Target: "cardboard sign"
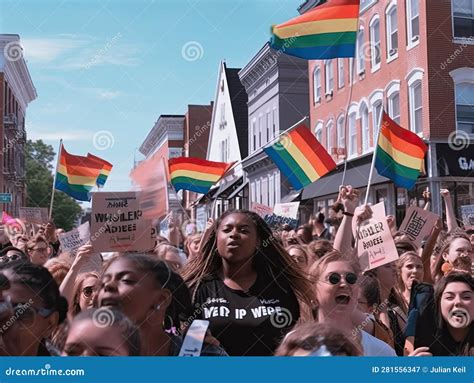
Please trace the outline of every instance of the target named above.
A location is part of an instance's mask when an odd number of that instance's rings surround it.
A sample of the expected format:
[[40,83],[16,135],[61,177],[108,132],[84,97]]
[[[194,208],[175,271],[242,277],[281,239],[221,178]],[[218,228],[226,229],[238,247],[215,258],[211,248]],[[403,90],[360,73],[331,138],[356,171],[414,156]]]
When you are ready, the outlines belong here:
[[362,271],[366,271],[394,261],[399,258],[397,251],[386,217],[374,217],[365,221],[358,227],[356,236],[358,256]]
[[29,223],[38,224],[42,224],[48,222],[48,208],[34,207],[20,207],[19,218],[25,222]]
[[144,218],[152,220],[164,216],[168,211],[168,197],[167,166],[164,162],[164,158],[160,157],[156,154],[150,158],[141,162],[134,168],[130,174],[131,179],[140,189],[138,196],[139,205],[140,209],[143,213]]
[[426,237],[430,235],[433,228],[439,218],[439,216],[431,212],[425,210],[421,208],[415,206],[411,206],[408,210],[399,230],[404,231],[410,240],[419,248],[422,242]]
[[90,229],[89,222],[85,222],[85,223],[72,230],[68,232],[57,235],[60,243],[62,251],[70,253],[73,256],[75,256],[77,249],[82,246],[89,242],[90,238]]
[[[374,219],[375,218],[381,219],[387,216],[386,215],[386,214],[384,202],[383,201],[371,206],[370,207],[372,211]],[[357,219],[354,217],[352,220],[352,230],[354,238],[358,237],[357,236]],[[355,215],[357,215],[358,211],[363,207],[359,206],[361,207],[357,207],[355,211]]]
[[474,230],[474,205],[465,205],[460,207],[461,217],[462,220],[464,225],[465,230]]
[[143,211],[140,209],[137,192],[101,192],[93,193],[92,198],[91,227],[91,241],[94,251],[98,252],[103,251],[147,251],[153,248],[154,243],[152,225],[151,221],[144,218]]
[[273,209],[271,207],[261,204],[254,202],[253,202],[251,207],[251,211],[255,212],[263,218],[267,215],[271,215],[273,213]]
[[301,202],[292,202],[288,203],[281,203],[275,204],[273,211],[274,214],[279,216],[291,218],[296,219],[298,218],[298,210],[300,203]]

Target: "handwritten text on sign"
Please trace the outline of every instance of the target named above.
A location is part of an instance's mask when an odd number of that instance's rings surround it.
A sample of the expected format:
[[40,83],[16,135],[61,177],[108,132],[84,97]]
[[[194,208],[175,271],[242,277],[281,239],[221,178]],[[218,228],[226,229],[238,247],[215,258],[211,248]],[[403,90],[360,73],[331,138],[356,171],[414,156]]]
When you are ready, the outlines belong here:
[[153,246],[151,221],[144,218],[142,210],[139,209],[139,203],[136,192],[102,192],[93,194],[92,203],[91,226],[91,241],[95,251],[145,251],[150,250]]
[[60,242],[62,251],[69,253],[74,256],[78,248],[86,244],[90,239],[90,231],[89,222],[85,222],[85,223],[70,231],[65,233],[59,234],[58,238]]

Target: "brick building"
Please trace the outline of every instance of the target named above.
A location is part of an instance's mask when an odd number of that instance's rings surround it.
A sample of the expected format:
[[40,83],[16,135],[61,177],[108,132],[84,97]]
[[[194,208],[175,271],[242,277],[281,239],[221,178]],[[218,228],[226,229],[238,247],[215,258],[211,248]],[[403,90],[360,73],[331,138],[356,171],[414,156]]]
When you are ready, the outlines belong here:
[[[417,203],[423,189],[428,185],[433,192],[433,211],[441,213],[441,203],[438,190],[446,186],[454,195],[455,207],[474,203],[474,109],[474,9],[470,1],[456,0],[362,0],[361,5],[356,57],[352,59],[314,60],[308,63],[310,90],[310,115],[312,131],[331,154],[345,147],[348,161],[345,183],[359,188],[365,193],[380,113],[383,109],[403,127],[417,133],[429,146],[426,162],[426,174],[420,177],[414,190],[408,192],[395,186],[375,171],[369,199],[373,203],[386,200],[386,211],[401,220],[407,204]],[[312,209],[317,210],[333,203],[342,180],[343,160],[334,156],[340,165],[337,170],[305,189],[302,197]]]
[[27,105],[36,98],[37,94],[24,59],[19,36],[11,34],[0,34],[0,117],[0,139],[2,162],[2,171],[0,175],[0,193],[12,193],[12,203],[3,204],[1,209],[14,216],[18,216],[20,207],[25,205],[26,201],[25,164],[25,145],[26,141],[25,120]]

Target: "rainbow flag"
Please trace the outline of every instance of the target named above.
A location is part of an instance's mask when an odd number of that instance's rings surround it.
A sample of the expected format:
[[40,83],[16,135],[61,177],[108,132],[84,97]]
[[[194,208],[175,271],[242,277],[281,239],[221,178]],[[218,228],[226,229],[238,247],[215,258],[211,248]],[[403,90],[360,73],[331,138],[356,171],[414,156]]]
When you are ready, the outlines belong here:
[[96,181],[100,174],[103,168],[102,164],[95,160],[87,157],[72,155],[67,152],[61,144],[61,148],[58,161],[55,185],[55,189],[59,190],[80,201],[90,201],[91,197],[89,193],[96,184]]
[[420,173],[424,166],[424,158],[427,151],[427,146],[418,135],[397,125],[384,111],[375,155],[375,167],[380,175],[384,176],[392,180],[396,186],[408,189],[409,190],[413,188]]
[[221,178],[232,165],[232,163],[215,162],[191,157],[179,157],[175,158],[169,159],[169,166],[170,180],[176,191],[183,189],[193,191],[199,193],[206,194],[213,185],[218,182]]
[[284,135],[273,145],[264,149],[268,156],[273,160],[280,170],[288,179],[295,189],[299,190],[309,185],[335,168],[336,164],[332,158],[322,145],[317,140],[305,124],[301,124],[290,132]]
[[107,179],[113,166],[112,164],[105,160],[89,153],[88,152],[87,157],[98,162],[102,164],[102,169],[96,181],[96,185],[100,188],[104,186]]
[[271,47],[289,55],[309,60],[354,57],[357,37],[360,0],[329,0],[329,1],[301,15],[286,22],[272,27],[272,37],[270,41]]

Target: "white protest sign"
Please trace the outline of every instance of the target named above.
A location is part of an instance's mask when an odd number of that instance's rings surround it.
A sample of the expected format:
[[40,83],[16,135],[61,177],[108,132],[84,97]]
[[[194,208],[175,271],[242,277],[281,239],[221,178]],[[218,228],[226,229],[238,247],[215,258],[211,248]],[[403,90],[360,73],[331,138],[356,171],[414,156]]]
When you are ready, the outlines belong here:
[[474,205],[465,205],[460,207],[461,215],[465,230],[473,230],[474,228]]
[[362,271],[366,271],[394,261],[398,259],[398,254],[385,214],[384,202],[371,206],[373,214],[372,218],[363,222],[357,227],[356,232],[357,251]]
[[254,202],[253,202],[251,206],[251,211],[256,212],[259,216],[263,218],[267,215],[271,215],[273,213],[273,209],[271,207],[261,204]]
[[422,242],[426,237],[430,235],[434,226],[438,220],[439,216],[431,212],[425,210],[419,207],[411,206],[408,210],[402,223],[399,229],[400,231],[404,231],[409,239],[419,248]]
[[[370,205],[373,215],[373,217],[376,217],[381,218],[386,217],[385,206],[383,201],[374,205]],[[357,236],[357,231],[356,233],[357,227],[357,220],[355,216],[352,220],[352,229],[354,237],[355,239]],[[362,208],[361,206],[356,208],[356,213]]]
[[298,210],[300,203],[301,202],[291,202],[289,203],[279,203],[275,204],[273,211],[274,214],[280,216],[296,219],[298,218]]
[[38,224],[42,224],[48,222],[48,209],[39,207],[20,207],[19,214],[19,218],[23,221],[29,223]]
[[93,193],[92,200],[91,225],[91,241],[94,251],[98,252],[102,251],[106,252],[113,251],[147,251],[152,249],[155,242],[153,236],[152,224],[151,220],[147,220],[143,217],[143,213],[139,207],[139,203],[136,192],[99,192]]
[[74,229],[68,232],[57,235],[60,243],[62,251],[67,252],[74,256],[78,248],[86,244],[90,239],[90,231],[89,222],[86,222]]

